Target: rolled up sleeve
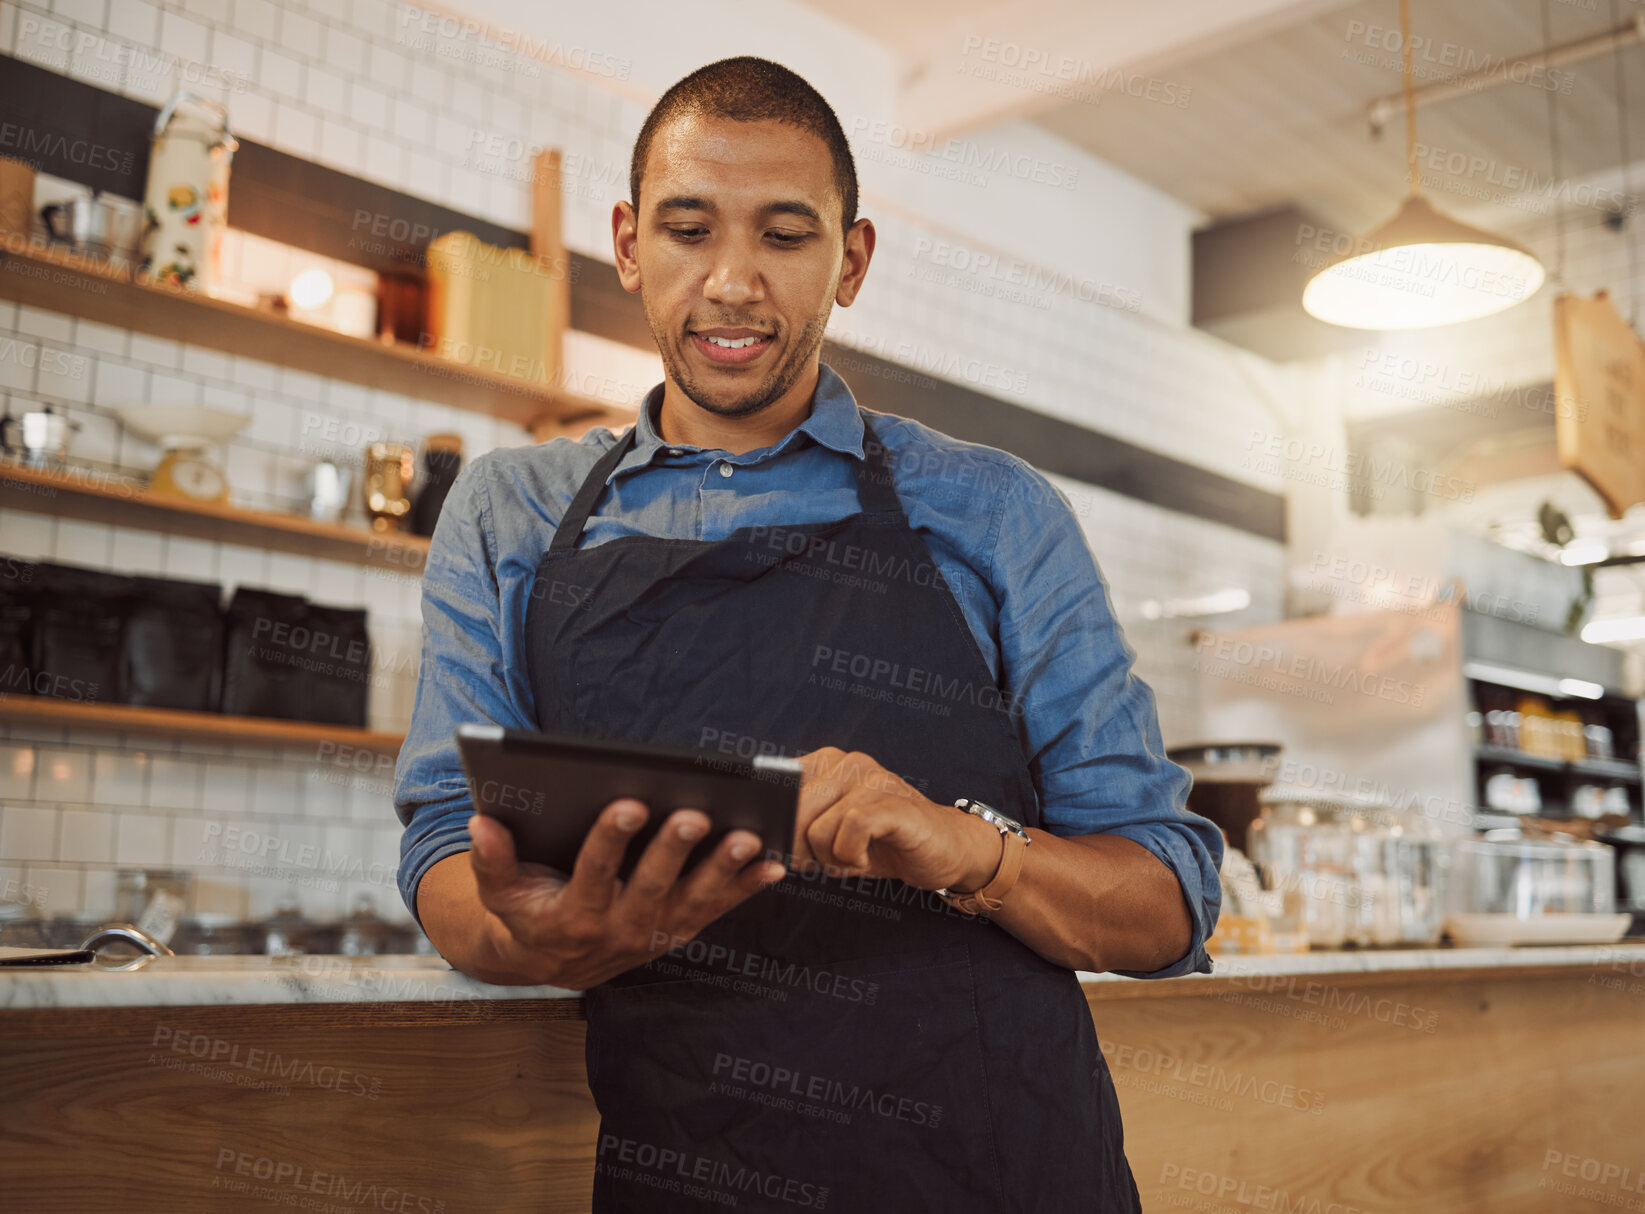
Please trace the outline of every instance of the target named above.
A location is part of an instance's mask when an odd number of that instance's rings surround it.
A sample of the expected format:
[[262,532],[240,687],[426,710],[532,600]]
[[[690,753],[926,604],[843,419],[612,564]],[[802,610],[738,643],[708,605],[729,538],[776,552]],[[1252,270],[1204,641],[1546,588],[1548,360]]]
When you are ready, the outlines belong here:
[[463,469],[442,507],[422,581],[421,662],[410,725],[396,764],[394,799],[396,812],[404,827],[397,883],[402,897],[415,918],[417,890],[423,875],[439,860],[470,849],[466,823],[473,807],[453,735],[459,723],[490,723],[512,728],[533,728],[510,684],[491,520],[488,459],[484,455]]
[[1106,584],[1065,495],[1029,465],[1014,460],[999,502],[990,579],[1000,600],[999,626],[1002,680],[1021,707],[1027,747],[1046,829],[1061,836],[1115,833],[1145,847],[1174,874],[1182,890],[1192,926],[1190,947],[1178,961],[1153,972],[1115,971],[1129,976],[1152,978],[1212,970],[1203,944],[1215,927],[1222,899],[1218,874],[1225,844],[1218,827],[1186,809],[1189,773],[1165,757],[1154,693],[1133,671],[1135,655],[1116,620]]

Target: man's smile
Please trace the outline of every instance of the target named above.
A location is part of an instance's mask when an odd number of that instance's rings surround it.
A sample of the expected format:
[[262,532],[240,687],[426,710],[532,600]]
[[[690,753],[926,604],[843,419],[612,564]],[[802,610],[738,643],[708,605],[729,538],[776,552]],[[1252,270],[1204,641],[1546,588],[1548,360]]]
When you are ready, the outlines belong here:
[[691,343],[710,361],[719,365],[736,366],[752,362],[760,357],[774,342],[774,335],[749,328],[716,327],[690,331]]

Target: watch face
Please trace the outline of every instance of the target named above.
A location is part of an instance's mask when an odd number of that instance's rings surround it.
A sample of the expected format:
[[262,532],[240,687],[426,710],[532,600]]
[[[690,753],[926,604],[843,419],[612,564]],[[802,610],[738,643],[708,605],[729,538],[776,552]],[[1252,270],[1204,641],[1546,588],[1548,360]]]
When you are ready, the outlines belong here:
[[1001,813],[991,810],[985,810],[982,814],[985,820],[1005,827],[1019,833],[1023,830],[1021,824]]
[[1008,816],[978,801],[965,799],[960,803],[960,807],[990,823],[1027,838],[1025,830],[1021,824]]

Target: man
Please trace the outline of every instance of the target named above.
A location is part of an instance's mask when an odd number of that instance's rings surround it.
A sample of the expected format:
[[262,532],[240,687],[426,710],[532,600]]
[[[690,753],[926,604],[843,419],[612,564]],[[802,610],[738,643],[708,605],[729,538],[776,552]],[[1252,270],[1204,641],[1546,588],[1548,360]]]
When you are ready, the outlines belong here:
[[[641,300],[666,369],[633,430],[486,454],[463,473],[444,507],[424,578],[425,648],[412,725],[400,758],[395,802],[405,824],[401,890],[435,945],[457,968],[494,984],[547,983],[587,991],[589,1083],[601,1112],[594,1210],[833,1209],[849,1212],[1137,1210],[1114,1091],[1074,969],[1157,975],[1210,970],[1202,945],[1219,908],[1220,833],[1182,808],[1187,775],[1164,759],[1151,692],[1135,676],[1102,581],[1065,499],[1021,460],[896,417],[864,413],[818,353],[831,307],[855,300],[875,249],[874,225],[858,215],[853,161],[835,114],[804,80],[774,63],[744,56],[709,65],[670,88],[647,119],[633,150],[630,195],[611,216],[618,276]],[[690,807],[608,805],[567,879],[516,859],[507,829],[473,812],[450,734],[463,721],[696,746],[714,754],[800,754],[805,770],[792,857],[757,856],[758,838],[734,831],[693,870],[681,865],[708,821]],[[627,840],[652,811],[669,817],[626,882],[615,877]]]

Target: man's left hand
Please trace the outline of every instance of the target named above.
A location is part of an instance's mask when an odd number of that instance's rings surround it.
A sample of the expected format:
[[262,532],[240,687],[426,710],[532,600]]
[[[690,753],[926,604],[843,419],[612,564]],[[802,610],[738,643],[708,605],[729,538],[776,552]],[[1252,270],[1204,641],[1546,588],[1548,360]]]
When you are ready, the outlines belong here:
[[894,878],[916,888],[973,890],[986,884],[998,869],[1003,845],[998,831],[974,816],[930,800],[867,754],[827,747],[800,757],[804,769],[795,830],[794,856],[802,871],[818,865],[830,876],[868,876]]

